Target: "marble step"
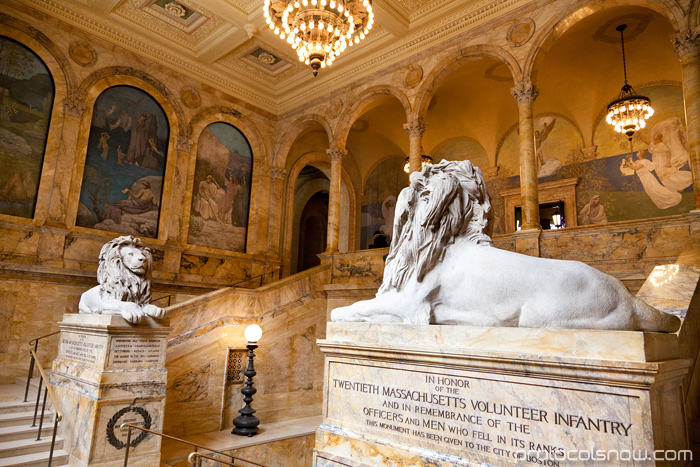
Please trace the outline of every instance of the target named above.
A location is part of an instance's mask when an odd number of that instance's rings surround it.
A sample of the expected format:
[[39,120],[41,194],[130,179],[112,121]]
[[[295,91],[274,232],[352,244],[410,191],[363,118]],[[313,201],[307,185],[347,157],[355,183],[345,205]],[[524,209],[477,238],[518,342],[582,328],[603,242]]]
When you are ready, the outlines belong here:
[[[29,412],[17,412],[4,414],[0,414],[0,428],[16,426],[27,426],[31,425],[34,419],[34,411]],[[53,412],[46,411],[43,418],[45,424],[53,422]],[[36,420],[37,424],[39,423],[41,416],[41,407],[39,407]]]
[[[44,467],[48,466],[49,451],[46,452],[36,453],[4,458],[0,458],[0,467]],[[52,467],[55,467],[68,465],[68,453],[62,449],[60,450],[54,451],[52,463]]]
[[[0,443],[0,459],[9,457],[13,457],[43,452],[49,452],[51,445],[51,437],[47,436],[38,441],[33,438],[30,439],[18,440]],[[54,451],[61,450],[63,447],[63,438],[57,437],[55,441]]]
[[[38,431],[38,427],[24,426],[12,426],[10,427],[4,427],[0,428],[0,443],[24,439],[36,439]],[[42,438],[52,436],[53,423],[45,423],[42,428]]]
[[11,402],[0,402],[0,414],[6,414],[22,412],[33,412],[35,405],[35,401],[29,401],[25,402],[17,401]]

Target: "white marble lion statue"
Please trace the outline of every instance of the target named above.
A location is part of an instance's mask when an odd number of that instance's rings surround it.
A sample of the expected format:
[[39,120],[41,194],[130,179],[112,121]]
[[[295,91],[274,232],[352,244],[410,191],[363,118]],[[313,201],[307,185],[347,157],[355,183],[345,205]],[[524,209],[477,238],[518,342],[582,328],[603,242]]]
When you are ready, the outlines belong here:
[[121,236],[110,241],[103,246],[100,253],[97,275],[99,285],[82,294],[79,305],[79,313],[106,314],[119,314],[126,320],[132,323],[138,323],[145,315],[160,319],[165,316],[165,310],[156,306],[149,304],[151,297],[151,278],[152,258],[150,250],[142,244],[141,240],[132,236]]
[[491,208],[481,171],[468,161],[443,161],[411,175],[410,185],[401,192],[396,207],[393,242],[387,259],[382,285],[375,298],[332,310],[331,321],[354,321],[423,324],[451,324],[460,325],[613,330],[633,330],[675,332],[681,324],[678,317],[659,311],[631,295],[620,281],[580,262],[538,258],[495,248],[488,233],[491,216]]

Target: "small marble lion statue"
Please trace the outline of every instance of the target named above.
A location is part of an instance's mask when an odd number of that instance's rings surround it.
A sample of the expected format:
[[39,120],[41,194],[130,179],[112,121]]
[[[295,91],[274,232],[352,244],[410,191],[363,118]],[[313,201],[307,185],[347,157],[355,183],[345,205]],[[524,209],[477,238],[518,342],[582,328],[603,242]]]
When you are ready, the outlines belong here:
[[97,274],[99,285],[82,294],[79,305],[79,313],[102,314],[119,314],[126,320],[132,323],[138,323],[145,315],[160,319],[165,316],[165,310],[156,306],[149,304],[151,297],[151,278],[152,258],[150,250],[142,244],[141,240],[132,236],[121,236],[110,241],[102,247],[99,257],[99,264]]
[[468,161],[443,161],[411,175],[410,185],[401,192],[396,206],[393,241],[386,263],[382,285],[375,298],[335,309],[331,314],[332,321],[356,321],[419,324],[451,324],[481,326],[615,330],[630,330],[676,332],[681,324],[679,318],[655,309],[632,295],[620,281],[580,262],[538,258],[494,248],[488,231],[491,218],[491,208],[481,171]]

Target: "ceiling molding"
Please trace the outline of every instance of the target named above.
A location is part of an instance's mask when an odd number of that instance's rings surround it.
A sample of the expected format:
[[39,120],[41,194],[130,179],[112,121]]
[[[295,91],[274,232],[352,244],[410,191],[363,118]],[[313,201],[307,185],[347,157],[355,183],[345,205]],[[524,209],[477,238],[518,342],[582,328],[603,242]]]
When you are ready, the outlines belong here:
[[[375,73],[477,26],[533,0],[477,0],[473,1],[447,0],[375,0],[378,15],[385,18],[361,44],[350,49],[330,68],[325,68],[317,78],[312,78],[310,70],[298,62],[291,48],[266,27],[262,17],[262,0],[183,0],[182,4],[192,8],[203,16],[195,29],[189,30],[166,17],[158,19],[159,11],[145,11],[150,3],[137,0],[125,0],[116,6],[117,0],[92,0],[92,7],[75,0],[18,0],[23,3],[174,70],[229,94],[263,110],[279,115],[332,91]],[[249,23],[261,28],[252,39],[260,42],[260,47],[287,61],[290,65],[272,70],[236,53],[250,41],[242,27]]]

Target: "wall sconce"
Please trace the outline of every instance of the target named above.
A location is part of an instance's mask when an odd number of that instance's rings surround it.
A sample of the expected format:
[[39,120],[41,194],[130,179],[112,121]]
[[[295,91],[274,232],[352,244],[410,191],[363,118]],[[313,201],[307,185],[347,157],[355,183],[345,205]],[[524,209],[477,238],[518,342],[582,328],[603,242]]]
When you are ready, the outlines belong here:
[[245,406],[237,412],[241,414],[233,419],[234,428],[232,434],[251,437],[257,434],[260,421],[254,414],[256,412],[250,405],[253,400],[253,396],[257,391],[253,386],[253,378],[256,374],[253,363],[254,355],[254,350],[258,347],[257,343],[262,335],[262,329],[257,324],[252,324],[245,328],[244,335],[248,343],[246,347],[249,349],[248,358],[248,366],[244,374],[246,378],[245,386],[241,391],[244,397]]

